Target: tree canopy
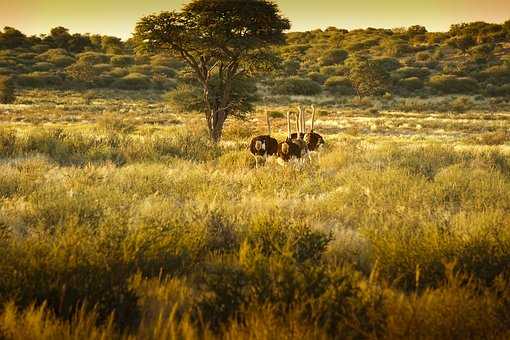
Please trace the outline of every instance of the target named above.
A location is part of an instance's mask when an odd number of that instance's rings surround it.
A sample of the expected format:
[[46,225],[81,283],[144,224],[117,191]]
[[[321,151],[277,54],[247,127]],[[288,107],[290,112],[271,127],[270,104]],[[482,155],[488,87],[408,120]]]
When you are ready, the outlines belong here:
[[[232,83],[238,77],[254,76],[260,72],[268,71],[275,67],[278,60],[269,47],[286,42],[284,32],[290,28],[290,21],[280,15],[277,5],[269,1],[258,0],[244,1],[209,0],[195,0],[183,7],[182,11],[164,12],[142,18],[136,26],[135,36],[142,47],[150,50],[165,51],[182,59],[193,71],[203,90],[203,101],[206,106],[205,114],[211,138],[215,141],[220,140],[224,122],[234,109],[232,105]],[[211,92],[211,78],[217,79],[217,88]]]

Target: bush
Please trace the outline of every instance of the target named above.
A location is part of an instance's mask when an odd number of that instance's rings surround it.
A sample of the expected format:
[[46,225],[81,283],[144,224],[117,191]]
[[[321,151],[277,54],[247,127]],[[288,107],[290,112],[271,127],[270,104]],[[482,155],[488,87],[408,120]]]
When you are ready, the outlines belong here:
[[93,52],[86,52],[78,54],[78,62],[90,64],[101,64],[108,63],[110,60],[109,56],[105,54],[101,53]]
[[325,66],[320,68],[320,74],[321,74],[328,77],[335,76],[344,76],[348,74],[349,73],[349,69],[347,67],[343,66]]
[[13,81],[11,77],[5,76],[0,76],[0,103],[3,104],[9,104],[14,102],[15,100],[15,86]]
[[396,76],[401,79],[414,77],[421,78],[427,77],[430,73],[430,70],[426,68],[407,67],[403,67],[395,71]]
[[350,95],[354,94],[354,90],[352,84],[352,83],[348,77],[335,76],[333,77],[328,78],[324,84],[325,89],[330,92],[334,94],[345,95]]
[[453,75],[437,75],[430,78],[429,84],[432,88],[441,93],[450,94],[458,93],[460,94],[467,93],[471,93],[475,91],[479,88],[478,83],[474,79],[466,77],[461,77],[459,78]]
[[312,80],[296,77],[290,77],[292,78],[282,79],[276,80],[272,90],[273,94],[288,95],[299,95],[312,96],[320,94],[322,91],[322,87],[316,82]]
[[126,76],[113,82],[113,87],[121,89],[130,90],[138,90],[147,89],[151,87],[151,82],[150,78],[145,75],[137,73],[131,73]]
[[320,65],[323,66],[330,66],[340,64],[344,62],[347,58],[348,56],[348,52],[344,50],[340,49],[333,49],[326,51],[323,55],[320,60]]
[[52,73],[46,72],[34,72],[18,76],[16,81],[19,86],[28,87],[36,87],[34,88],[42,87],[40,88],[46,87],[61,86],[63,82],[62,78]]
[[503,85],[510,82],[510,66],[504,65],[497,65],[488,68],[479,73],[480,78],[493,84],[499,84]]
[[63,58],[67,58],[68,61],[70,57],[67,51],[63,49],[50,49],[36,57],[36,60],[44,62],[46,62],[54,64]]
[[170,57],[165,55],[157,54],[159,55],[152,56],[150,59],[150,64],[153,66],[162,66],[177,69],[183,68],[185,64],[181,61],[175,58]]
[[423,88],[424,84],[423,80],[419,78],[415,77],[409,77],[411,78],[406,78],[399,81],[399,86],[412,91],[417,90]]
[[137,73],[149,76],[152,74],[152,67],[149,65],[134,65],[129,68],[129,72],[132,73]]
[[390,72],[398,69],[402,66],[401,65],[397,58],[385,57],[381,57],[373,60],[378,63],[385,71]]
[[32,70],[35,71],[46,72],[51,70],[55,67],[54,66],[52,63],[44,62],[37,62],[39,63],[35,63],[32,67]]
[[123,68],[117,67],[108,72],[107,75],[117,78],[121,78],[129,74],[129,72],[127,69]]
[[312,72],[307,75],[307,77],[310,79],[320,84],[324,84],[324,83],[328,78],[327,76],[322,74],[318,72]]
[[157,75],[163,75],[171,78],[175,78],[177,74],[177,72],[173,69],[169,67],[165,66],[153,66],[152,69],[152,74]]
[[500,85],[502,86],[497,86],[490,84],[488,84],[485,90],[486,95],[493,97],[505,97],[510,96],[510,84]]
[[112,65],[110,64],[97,64],[93,66],[94,68],[98,73],[99,74],[108,72],[112,70]]
[[132,65],[135,61],[133,56],[129,55],[117,55],[111,57],[110,61],[112,65],[120,67],[124,67]]
[[421,62],[429,61],[432,58],[430,53],[428,52],[418,52],[416,55],[416,61]]
[[72,57],[65,55],[61,55],[51,59],[51,63],[59,67],[65,67],[70,65],[74,63],[75,61],[76,60]]

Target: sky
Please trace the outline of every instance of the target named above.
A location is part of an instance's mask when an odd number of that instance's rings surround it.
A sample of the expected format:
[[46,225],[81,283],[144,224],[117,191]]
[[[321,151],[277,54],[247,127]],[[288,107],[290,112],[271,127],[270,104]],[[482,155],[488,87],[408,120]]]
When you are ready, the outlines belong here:
[[[379,28],[405,27],[418,24],[426,27],[430,31],[446,31],[452,23],[479,21],[501,23],[510,19],[510,0],[350,0],[276,0],[282,12],[292,23],[292,31],[301,31],[334,26],[348,29],[372,27]],[[176,0],[6,0],[0,0],[0,27],[12,26],[29,35],[47,33],[52,27],[63,26],[70,29],[71,33],[96,33],[117,36],[125,39],[130,37],[136,23],[144,15],[170,10],[177,10],[188,1]]]

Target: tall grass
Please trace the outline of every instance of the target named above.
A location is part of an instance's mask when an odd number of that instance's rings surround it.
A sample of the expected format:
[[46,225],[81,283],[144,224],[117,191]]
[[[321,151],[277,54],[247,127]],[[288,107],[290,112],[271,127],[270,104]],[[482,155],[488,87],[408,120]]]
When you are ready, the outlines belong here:
[[200,130],[185,127],[149,134],[107,120],[98,127],[65,128],[29,127],[1,130],[0,139],[0,336],[11,339],[98,338],[235,338],[274,339],[305,338],[503,338],[510,336],[510,187],[509,156],[494,149],[457,149],[437,143],[404,145],[385,141],[372,145],[350,136],[330,143],[318,161],[282,167],[269,161],[263,168],[255,169],[239,138],[237,146],[211,146]]

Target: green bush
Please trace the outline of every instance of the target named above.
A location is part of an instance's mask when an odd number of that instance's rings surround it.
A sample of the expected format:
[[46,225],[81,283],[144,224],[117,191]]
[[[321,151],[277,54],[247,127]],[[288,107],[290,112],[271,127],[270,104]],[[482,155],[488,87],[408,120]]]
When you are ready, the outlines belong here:
[[307,75],[307,77],[310,79],[320,84],[324,84],[324,83],[328,78],[327,76],[322,74],[318,72],[312,72]]
[[153,66],[161,66],[168,67],[174,69],[179,69],[183,67],[184,63],[181,61],[175,58],[169,56],[158,54],[159,55],[155,55],[150,58],[150,64]]
[[15,87],[14,82],[12,78],[7,76],[0,76],[0,103],[3,104],[9,104],[14,102],[16,98],[15,93]]
[[163,66],[158,66],[152,66],[152,71],[151,73],[155,75],[163,75],[171,78],[175,78],[177,74],[177,72],[173,69],[169,67]]
[[133,56],[129,55],[114,55],[116,56],[112,56],[110,60],[111,64],[118,67],[124,67],[132,65],[135,61]]
[[390,72],[398,69],[402,66],[401,65],[398,59],[389,57],[380,57],[373,60],[376,62],[385,70],[388,72]]
[[323,66],[330,66],[340,64],[344,62],[347,58],[348,56],[348,52],[344,50],[340,49],[330,49],[332,50],[325,51],[322,56],[320,60],[320,65]]
[[354,87],[353,89],[352,83],[348,77],[335,76],[333,77],[328,78],[324,84],[325,89],[330,92],[334,94],[345,95],[350,95],[354,94]]
[[499,84],[503,85],[510,82],[510,66],[506,65],[496,65],[486,69],[479,73],[480,78],[493,84]]
[[412,91],[417,90],[423,88],[424,84],[423,80],[417,77],[411,77],[409,78],[401,79],[398,84],[402,87],[404,88]]
[[94,68],[97,72],[99,74],[108,72],[112,70],[112,65],[110,64],[97,64],[92,66],[94,67]]
[[63,81],[61,77],[52,73],[46,72],[34,72],[26,74],[20,75],[16,78],[17,85],[24,87],[36,87],[34,88],[42,87],[40,88],[49,87],[57,87],[62,85]]
[[135,73],[142,74],[148,76],[150,76],[152,73],[152,67],[149,65],[136,65],[129,67],[129,69],[128,69],[130,73]]
[[316,82],[312,80],[303,78],[295,77],[289,78],[276,80],[272,89],[272,93],[276,94],[285,95],[299,95],[312,96],[320,94],[322,91],[322,87]]
[[431,77],[429,82],[429,86],[441,93],[447,93],[445,94],[456,93],[462,94],[465,93],[471,93],[476,91],[479,87],[478,83],[474,79],[466,77],[457,77],[453,75],[436,75]]
[[347,67],[343,66],[325,66],[320,68],[320,74],[321,74],[328,77],[335,76],[344,76],[348,74],[349,73],[349,69]]
[[58,67],[66,67],[73,64],[75,61],[76,60],[72,57],[66,55],[62,55],[51,59],[51,63]]
[[490,84],[488,84],[485,90],[486,95],[494,97],[510,97],[510,84],[507,84],[499,86]]
[[[51,63],[58,66],[67,66],[74,62],[74,58],[71,57],[65,49],[50,49],[38,55],[36,58],[38,61]],[[59,62],[66,63],[68,63],[68,65],[60,65]]]
[[54,64],[47,62],[38,62],[31,66],[33,71],[46,72],[50,71],[51,70],[54,68]]
[[114,68],[106,74],[116,78],[121,78],[129,74],[129,72],[127,69],[119,67],[115,67],[117,68]]
[[78,62],[82,63],[93,64],[102,64],[109,63],[110,59],[108,55],[102,53],[94,52],[85,52],[77,55],[78,59]]
[[402,67],[395,71],[396,76],[401,79],[415,77],[419,78],[423,78],[427,77],[430,73],[430,72],[431,71],[426,68],[406,67]]
[[150,78],[145,75],[137,73],[131,73],[126,76],[113,82],[112,86],[116,88],[128,90],[139,90],[151,88],[152,84]]

